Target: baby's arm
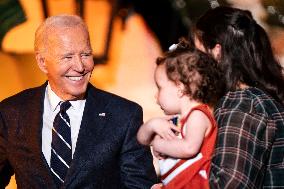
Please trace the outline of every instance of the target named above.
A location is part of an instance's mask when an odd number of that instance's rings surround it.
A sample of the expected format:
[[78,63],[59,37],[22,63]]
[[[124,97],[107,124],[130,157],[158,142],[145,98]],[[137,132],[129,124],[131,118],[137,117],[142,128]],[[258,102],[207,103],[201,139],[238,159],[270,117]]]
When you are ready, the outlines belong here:
[[166,140],[171,140],[175,138],[176,138],[176,136],[174,132],[175,131],[179,132],[178,128],[168,120],[170,118],[164,117],[165,118],[160,117],[158,118],[153,118],[148,121],[141,126],[137,134],[137,138],[138,142],[144,145],[150,145],[152,142],[156,134],[160,136],[159,138],[162,138]]
[[174,140],[167,140],[163,138],[160,138],[156,137],[152,142],[152,143],[154,150],[162,154],[164,154],[171,157],[178,158],[189,158],[195,156],[199,151],[205,136],[209,131],[210,128],[211,130],[211,124],[207,116],[202,112],[198,110],[194,110],[191,114],[186,123],[187,127],[185,134],[185,136],[183,139],[177,138],[172,139]]

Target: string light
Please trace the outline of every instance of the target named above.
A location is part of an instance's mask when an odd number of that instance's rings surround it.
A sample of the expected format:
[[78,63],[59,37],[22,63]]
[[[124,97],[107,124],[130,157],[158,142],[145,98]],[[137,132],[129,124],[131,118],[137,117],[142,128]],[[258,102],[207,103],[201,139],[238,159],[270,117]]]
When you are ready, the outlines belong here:
[[[284,24],[284,15],[279,12],[275,6],[269,5],[271,6],[267,6],[267,10],[269,14],[274,15],[277,17],[281,24]],[[216,8],[216,7],[220,6],[219,2],[216,0],[208,0],[209,3],[212,9]]]
[[[191,20],[188,15],[186,7],[190,0],[172,0],[173,9],[174,7],[180,14],[182,18],[184,24],[188,27],[190,27],[191,23]],[[271,5],[270,5],[266,7],[266,9],[268,13],[269,14],[277,17],[277,18],[281,24],[284,24],[284,15],[279,12],[275,6]],[[207,0],[211,8],[213,9],[221,5],[220,4],[218,1],[219,0]]]
[[220,6],[219,2],[216,0],[208,0],[209,3],[212,9],[216,8],[216,7]]
[[271,6],[267,6],[267,10],[269,14],[277,16],[278,20],[283,24],[284,24],[284,17],[274,6],[270,5]]
[[187,3],[183,0],[176,0],[175,2],[175,6],[180,9],[185,8],[186,4]]

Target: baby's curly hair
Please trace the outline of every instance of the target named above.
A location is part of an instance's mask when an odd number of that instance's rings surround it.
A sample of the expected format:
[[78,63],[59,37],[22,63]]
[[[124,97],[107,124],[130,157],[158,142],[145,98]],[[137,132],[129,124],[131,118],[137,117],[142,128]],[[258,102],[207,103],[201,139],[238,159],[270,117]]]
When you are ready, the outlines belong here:
[[159,65],[164,64],[166,68],[166,74],[170,80],[176,83],[180,82],[184,84],[185,88],[183,92],[184,94],[189,96],[190,98],[199,102],[207,104],[212,107],[214,107],[219,99],[224,95],[225,84],[223,76],[218,66],[218,63],[209,55],[195,48],[192,43],[188,41],[183,38],[181,38],[175,49],[170,51],[166,52],[164,56],[157,58],[156,62],[158,66]]

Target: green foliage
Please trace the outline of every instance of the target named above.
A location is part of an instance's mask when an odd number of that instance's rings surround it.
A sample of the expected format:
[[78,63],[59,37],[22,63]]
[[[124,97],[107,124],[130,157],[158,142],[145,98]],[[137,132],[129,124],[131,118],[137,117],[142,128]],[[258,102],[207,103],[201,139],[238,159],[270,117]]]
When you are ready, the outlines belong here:
[[2,42],[5,35],[10,29],[23,22],[26,21],[26,17],[23,9],[19,1],[17,0],[0,0],[0,46],[1,44],[2,46]]

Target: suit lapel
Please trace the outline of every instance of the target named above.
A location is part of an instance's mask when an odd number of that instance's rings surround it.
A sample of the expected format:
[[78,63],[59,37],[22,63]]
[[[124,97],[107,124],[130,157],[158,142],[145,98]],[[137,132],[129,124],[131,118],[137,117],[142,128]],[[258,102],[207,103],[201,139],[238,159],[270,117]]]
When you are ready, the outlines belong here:
[[84,167],[89,158],[89,153],[86,149],[86,145],[91,143],[95,144],[100,135],[101,131],[104,127],[105,121],[106,123],[107,111],[106,113],[107,102],[101,94],[100,91],[91,85],[89,85],[88,90],[87,96],[86,103],[80,128],[79,134],[74,155],[70,169],[68,171],[67,178],[65,186],[68,186],[74,178],[78,179],[76,177],[80,171],[80,169]]
[[[22,106],[22,120],[20,121],[21,127],[21,128],[25,128],[27,132],[26,134],[29,139],[28,142],[27,146],[30,146],[34,156],[36,156],[33,158],[37,161],[35,163],[34,161],[35,168],[38,169],[37,171],[41,173],[43,178],[41,179],[45,179],[48,183],[53,183],[53,178],[52,178],[50,169],[42,152],[42,122],[43,108],[45,92],[46,87],[47,83],[45,83],[45,84],[35,89],[26,105]],[[51,185],[50,188],[54,188]]]

